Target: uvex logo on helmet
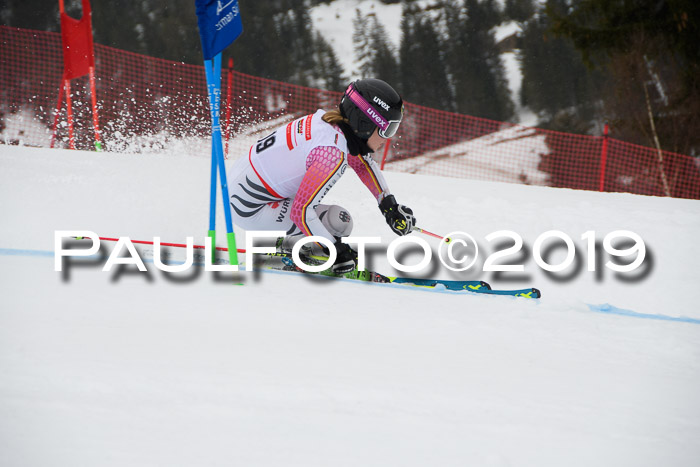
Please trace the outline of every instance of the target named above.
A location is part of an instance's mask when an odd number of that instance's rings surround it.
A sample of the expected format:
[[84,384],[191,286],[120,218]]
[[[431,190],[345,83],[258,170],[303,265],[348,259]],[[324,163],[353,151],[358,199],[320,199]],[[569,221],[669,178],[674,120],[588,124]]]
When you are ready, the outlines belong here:
[[374,102],[378,104],[383,108],[386,110],[389,110],[390,108],[389,104],[386,103],[378,97],[376,95],[373,99]]
[[367,110],[368,115],[372,118],[378,123],[382,123],[383,119],[383,118],[381,115],[377,114],[373,108],[369,107]]

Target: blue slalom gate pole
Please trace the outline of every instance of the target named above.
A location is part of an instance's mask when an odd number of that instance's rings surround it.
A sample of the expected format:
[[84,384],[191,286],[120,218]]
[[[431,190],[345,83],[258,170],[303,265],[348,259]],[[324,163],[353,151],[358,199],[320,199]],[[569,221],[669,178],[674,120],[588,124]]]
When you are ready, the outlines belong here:
[[[195,0],[195,7],[198,23],[203,54],[211,116],[212,130],[212,156],[211,179],[209,236],[215,246],[217,175],[217,171],[220,176],[221,187],[226,221],[228,247],[230,264],[234,265],[238,264],[236,245],[231,216],[229,196],[224,161],[222,138],[220,125],[221,69],[221,52],[241,35],[243,28],[238,4],[238,0]],[[212,262],[214,262],[215,248],[212,248]]]
[[[218,53],[213,59],[204,61],[212,125],[212,154],[211,177],[210,208],[209,236],[213,245],[215,245],[216,200],[217,192],[217,171],[220,179],[227,233],[227,242],[230,265],[237,265],[238,261],[235,236],[231,217],[230,202],[224,160],[222,138],[220,124],[220,100],[221,92],[220,88],[221,76],[221,53]],[[214,262],[215,248],[212,248],[212,263]]]
[[[213,141],[212,141],[211,164],[210,189],[210,213],[208,237],[212,240],[210,240],[212,247],[211,255],[212,265],[215,261],[216,251],[215,247],[216,243],[216,208],[217,186],[218,163]],[[210,105],[213,102],[209,84],[209,76],[214,72],[210,72],[211,61],[204,60],[204,63],[206,74],[208,92]]]

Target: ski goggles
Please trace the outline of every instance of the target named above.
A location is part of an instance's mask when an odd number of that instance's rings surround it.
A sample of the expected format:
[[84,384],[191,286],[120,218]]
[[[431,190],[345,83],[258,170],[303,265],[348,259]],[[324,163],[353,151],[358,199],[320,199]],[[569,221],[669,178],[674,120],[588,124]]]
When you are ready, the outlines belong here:
[[[386,139],[393,137],[397,132],[401,122],[402,116],[397,120],[391,120],[387,121],[355,88],[352,82],[344,93],[371,121],[377,125],[379,136]],[[401,110],[401,114],[403,114],[403,107]]]

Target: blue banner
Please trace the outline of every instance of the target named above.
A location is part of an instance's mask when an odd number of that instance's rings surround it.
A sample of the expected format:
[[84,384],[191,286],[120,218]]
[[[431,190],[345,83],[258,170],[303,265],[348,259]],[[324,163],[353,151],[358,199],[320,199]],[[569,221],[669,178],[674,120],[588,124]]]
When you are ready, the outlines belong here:
[[238,0],[195,0],[200,36],[205,60],[210,60],[215,56],[222,51],[238,38],[242,32],[243,28],[238,4]]

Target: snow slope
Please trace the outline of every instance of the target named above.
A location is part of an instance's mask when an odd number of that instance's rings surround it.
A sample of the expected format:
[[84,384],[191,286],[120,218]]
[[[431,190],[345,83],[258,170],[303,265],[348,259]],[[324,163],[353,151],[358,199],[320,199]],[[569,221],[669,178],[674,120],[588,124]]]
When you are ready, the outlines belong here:
[[[700,455],[700,309],[696,303],[700,201],[597,193],[386,172],[396,197],[413,208],[422,227],[441,233],[462,229],[476,238],[486,255],[494,249],[484,236],[505,228],[519,233],[530,251],[537,236],[554,228],[568,233],[578,245],[577,257],[586,258],[582,233],[595,229],[599,238],[618,228],[634,231],[643,238],[650,252],[643,279],[624,281],[607,269],[600,273],[566,270],[550,278],[525,255],[525,272],[498,277],[491,273],[461,274],[465,279],[477,276],[501,287],[538,286],[544,292],[541,301],[430,292],[268,273],[243,273],[243,287],[196,268],[181,274],[164,274],[148,263],[148,274],[129,268],[102,273],[103,260],[70,264],[66,274],[53,271],[54,230],[88,229],[102,235],[180,242],[193,235],[199,244],[207,231],[209,161],[176,153],[153,155],[113,154],[0,146],[0,393],[0,466],[278,465],[609,466],[695,466]],[[385,246],[393,239],[370,195],[351,172],[325,198],[342,204],[354,215],[356,236],[380,235]],[[372,256],[372,267],[388,273],[390,269],[381,251]],[[223,244],[223,216],[219,213],[219,243]],[[430,273],[453,278],[444,267]],[[558,251],[549,261],[556,264],[564,252]],[[240,246],[246,235],[237,231]]]
[[[462,177],[468,174],[469,178],[491,180],[496,178],[513,183],[525,183],[533,185],[543,185],[547,183],[548,175],[538,169],[541,156],[549,154],[549,149],[545,141],[545,135],[537,133],[535,129],[521,126],[513,126],[476,138],[460,142],[414,157],[387,163],[388,170],[418,174],[453,174],[457,177]],[[517,154],[522,157],[508,159],[505,154]]]

